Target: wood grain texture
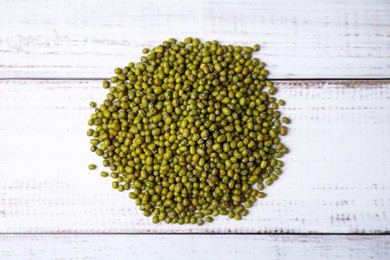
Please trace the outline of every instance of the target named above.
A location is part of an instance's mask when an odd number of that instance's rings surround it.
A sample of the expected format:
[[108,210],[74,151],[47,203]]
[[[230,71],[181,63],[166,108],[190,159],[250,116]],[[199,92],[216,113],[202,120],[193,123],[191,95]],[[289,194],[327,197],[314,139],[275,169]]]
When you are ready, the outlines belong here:
[[192,259],[196,260],[201,259],[243,259],[247,260],[256,259],[291,260],[314,259],[318,260],[327,259],[355,260],[380,259],[386,260],[390,258],[390,238],[386,236],[296,236],[266,235],[262,236],[240,235],[202,236],[192,235],[140,235],[134,236],[126,235],[15,235],[1,235],[0,240],[0,259],[7,259],[133,259],[169,259],[173,260]]
[[55,77],[72,78],[96,77],[101,78],[110,77],[115,67],[124,65],[139,58],[143,46],[153,46],[170,37],[182,39],[186,36],[196,36],[206,40],[217,39],[225,43],[252,45],[259,42],[263,48],[258,56],[268,64],[272,78],[385,78],[390,76],[390,6],[386,0],[360,0],[354,1],[324,0],[316,1],[306,0],[296,1],[282,0],[277,2],[270,0],[217,0],[162,1],[154,0],[137,1],[115,0],[109,1],[99,0],[75,1],[61,0],[57,1],[41,0],[32,1],[24,0],[17,1],[5,0],[0,2],[0,77],[5,78]]
[[217,218],[213,224],[202,226],[151,224],[151,219],[145,218],[126,194],[112,190],[110,180],[101,178],[98,171],[87,171],[87,165],[101,160],[89,151],[89,140],[86,136],[87,120],[92,110],[87,107],[90,100],[102,100],[105,94],[100,81],[82,80],[71,81],[11,80],[0,80],[0,232],[54,232],[153,233],[157,232],[266,233],[310,232],[381,233],[390,232],[390,178],[388,173],[390,168],[390,81],[346,81],[276,82],[280,89],[278,94],[288,102],[282,111],[294,120],[285,142],[292,152],[285,158],[286,168],[279,181],[266,190],[269,196],[255,204],[247,218],[239,222],[223,217]]

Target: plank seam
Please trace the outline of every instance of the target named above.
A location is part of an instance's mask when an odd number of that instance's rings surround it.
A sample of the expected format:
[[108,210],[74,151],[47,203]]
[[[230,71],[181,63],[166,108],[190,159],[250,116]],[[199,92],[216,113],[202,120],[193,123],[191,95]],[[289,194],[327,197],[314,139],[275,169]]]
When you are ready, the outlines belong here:
[[390,236],[390,231],[387,231],[379,233],[341,233],[322,233],[324,232],[318,233],[245,233],[247,232],[239,233],[231,233],[227,232],[215,233],[209,233],[195,232],[191,233],[179,232],[178,233],[172,232],[155,232],[151,233],[133,232],[0,232],[0,236],[7,235],[146,235],[150,236],[155,235],[197,235],[201,236],[206,235],[221,236],[219,235],[241,236],[245,235],[258,236],[268,236],[272,235],[279,236],[303,236],[301,235],[310,236]]
[[[390,78],[269,78],[269,80],[276,81],[350,81],[354,80],[354,81],[358,80],[363,81],[367,80],[380,81],[385,81],[390,80]],[[81,78],[68,78],[52,77],[54,78],[46,77],[27,78],[9,77],[2,77],[4,78],[0,78],[0,81],[13,80],[17,81],[18,80],[22,81],[27,80],[32,80],[30,81],[39,80],[61,81],[67,80],[65,81],[71,81],[88,80],[92,81],[97,80],[95,81],[107,80],[107,78],[92,78],[94,77],[88,78],[89,77]]]

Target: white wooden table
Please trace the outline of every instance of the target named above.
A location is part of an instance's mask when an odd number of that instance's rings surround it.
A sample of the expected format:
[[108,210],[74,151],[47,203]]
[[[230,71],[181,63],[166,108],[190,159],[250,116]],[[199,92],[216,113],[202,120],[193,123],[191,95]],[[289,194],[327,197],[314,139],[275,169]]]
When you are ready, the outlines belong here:
[[[93,0],[82,1],[2,0],[0,7],[0,259],[218,259],[390,259],[390,2],[385,0],[260,1],[252,0],[157,1]],[[110,77],[114,68],[135,60],[144,46],[152,46],[172,36],[181,39],[187,36],[197,36],[204,40],[217,39],[224,43],[252,45],[259,42],[262,48],[258,56],[266,63],[287,104],[284,110],[294,121],[286,141],[292,152],[286,157],[285,172],[278,182],[267,190],[268,197],[256,203],[247,218],[238,222],[220,216],[211,224],[202,226],[151,224],[128,198],[126,193],[119,193],[110,189],[110,182],[87,170],[87,165],[98,160],[89,150],[86,122],[91,111],[88,107],[89,100],[101,100],[105,93],[101,87],[101,79]]]

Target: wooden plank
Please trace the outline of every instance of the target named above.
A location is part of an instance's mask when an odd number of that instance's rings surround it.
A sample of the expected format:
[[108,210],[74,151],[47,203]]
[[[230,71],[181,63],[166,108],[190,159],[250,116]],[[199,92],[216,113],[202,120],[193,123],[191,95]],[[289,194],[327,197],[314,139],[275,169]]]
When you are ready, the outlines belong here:
[[0,240],[0,259],[121,259],[208,259],[273,259],[277,260],[286,259],[292,260],[313,259],[340,259],[345,260],[356,259],[382,259],[386,260],[390,258],[390,236],[309,236],[301,235],[295,236],[273,235],[255,236],[245,235],[164,235],[63,235],[1,235]]
[[139,57],[143,46],[153,46],[170,37],[182,39],[186,36],[196,36],[206,40],[218,39],[224,43],[252,45],[259,42],[263,47],[259,57],[268,64],[273,78],[358,78],[389,77],[390,67],[390,31],[390,8],[385,0],[367,0],[349,1],[327,0],[316,1],[304,0],[299,2],[286,0],[278,1],[278,5],[271,0],[244,0],[240,1],[228,0],[194,0],[184,1],[174,0],[169,2],[154,0],[136,1],[114,0],[108,2],[103,0],[72,1],[64,0],[54,1],[44,0],[30,1],[24,0],[18,1],[6,0],[1,2],[0,15],[0,53],[1,57],[0,74],[2,78],[57,77],[69,78],[80,77],[92,77],[105,78],[110,77],[114,68],[118,66],[123,66]]
[[390,81],[344,81],[276,82],[280,89],[278,95],[288,102],[282,111],[294,120],[285,142],[292,151],[285,159],[286,169],[279,181],[266,190],[269,196],[255,204],[247,218],[239,222],[223,217],[217,218],[213,224],[204,226],[152,225],[150,219],[143,216],[126,194],[111,190],[110,180],[101,178],[96,171],[87,171],[87,164],[101,161],[89,151],[89,140],[86,136],[87,122],[91,109],[87,107],[90,100],[102,100],[105,94],[100,81],[85,80],[81,81],[1,80],[0,88],[0,232],[139,232],[143,233],[166,232],[231,232],[235,233],[250,232],[272,233],[299,232],[352,232],[356,233],[375,232],[389,232],[390,199],[390,180],[388,172],[390,168]]

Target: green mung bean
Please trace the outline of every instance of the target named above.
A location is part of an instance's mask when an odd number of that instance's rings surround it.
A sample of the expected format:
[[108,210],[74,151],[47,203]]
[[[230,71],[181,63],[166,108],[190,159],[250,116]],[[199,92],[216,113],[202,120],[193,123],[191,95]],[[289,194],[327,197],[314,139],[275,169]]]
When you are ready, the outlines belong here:
[[88,166],[89,170],[93,170],[97,168],[98,167],[94,164],[91,164]]
[[287,124],[290,124],[291,122],[291,120],[287,117],[282,117],[282,121]]
[[103,171],[99,174],[103,177],[108,177],[108,173],[104,171]]

